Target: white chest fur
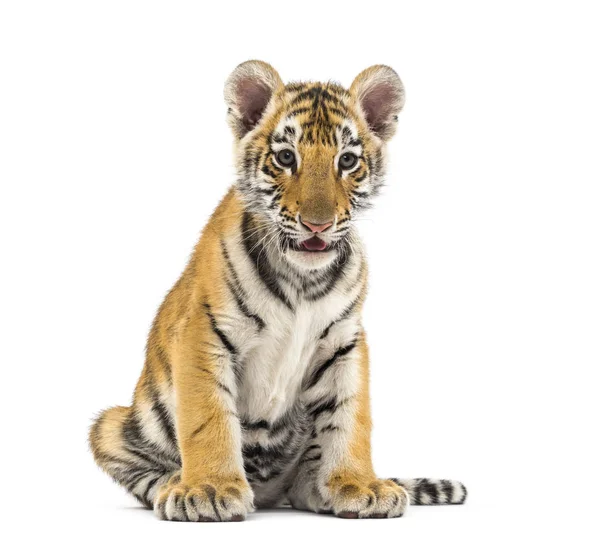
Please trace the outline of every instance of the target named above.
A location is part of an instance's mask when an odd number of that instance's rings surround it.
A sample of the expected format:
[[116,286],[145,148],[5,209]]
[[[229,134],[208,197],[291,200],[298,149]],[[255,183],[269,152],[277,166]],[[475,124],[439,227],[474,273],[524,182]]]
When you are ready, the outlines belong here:
[[226,322],[225,329],[238,350],[239,370],[240,374],[237,397],[237,409],[241,417],[251,421],[265,421],[273,423],[287,412],[297,401],[302,389],[302,382],[308,370],[322,359],[326,359],[356,331],[357,317],[348,317],[322,336],[330,326],[343,315],[358,297],[363,285],[356,280],[360,278],[361,258],[350,261],[333,289],[321,298],[315,299],[306,298],[281,281],[280,288],[287,297],[289,305],[275,296],[256,272],[256,268],[249,260],[241,245],[231,242],[228,249],[235,275],[243,288],[246,307],[263,320],[264,326],[259,330],[253,321],[236,312],[235,302],[231,301],[231,313],[225,314],[233,320]]
[[248,416],[253,420],[265,420],[272,423],[282,416],[296,400],[306,371],[315,358],[319,344],[319,338],[323,328],[320,321],[315,321],[316,305],[303,303],[295,312],[282,310],[281,317],[263,330],[255,346],[245,355],[239,394],[238,407],[242,414]]

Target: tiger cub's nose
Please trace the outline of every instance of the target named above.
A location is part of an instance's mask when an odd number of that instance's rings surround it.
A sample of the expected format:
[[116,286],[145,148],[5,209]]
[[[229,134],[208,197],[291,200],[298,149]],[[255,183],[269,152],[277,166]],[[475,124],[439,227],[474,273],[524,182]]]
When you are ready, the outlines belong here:
[[308,228],[311,232],[316,233],[320,233],[332,226],[333,222],[329,222],[322,224],[314,224],[307,221],[301,219],[302,224]]

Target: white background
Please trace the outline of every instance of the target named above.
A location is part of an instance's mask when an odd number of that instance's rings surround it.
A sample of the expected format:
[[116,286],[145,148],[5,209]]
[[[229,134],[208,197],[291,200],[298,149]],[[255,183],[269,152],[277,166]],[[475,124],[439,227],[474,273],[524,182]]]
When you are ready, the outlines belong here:
[[[600,363],[600,88],[598,15],[593,2],[338,1],[154,2],[107,1],[39,2],[20,0],[0,3],[0,172],[2,431],[1,530],[11,545],[58,542],[63,545],[195,545],[247,543],[266,545],[306,544],[495,545],[598,545],[598,367]],[[260,511],[241,524],[187,524],[159,522],[96,469],[86,446],[87,427],[99,409],[128,402],[142,366],[146,333],[161,299],[180,274],[203,225],[232,181],[231,143],[222,96],[223,81],[238,63],[251,58],[267,60],[285,79],[335,79],[348,86],[359,71],[376,62],[392,65],[404,80],[408,100],[390,150],[388,186],[377,207],[360,224],[370,257],[371,283],[365,322],[371,345],[375,464],[381,476],[458,478],[471,492],[465,507],[411,508],[401,520],[350,522],[293,511]]]

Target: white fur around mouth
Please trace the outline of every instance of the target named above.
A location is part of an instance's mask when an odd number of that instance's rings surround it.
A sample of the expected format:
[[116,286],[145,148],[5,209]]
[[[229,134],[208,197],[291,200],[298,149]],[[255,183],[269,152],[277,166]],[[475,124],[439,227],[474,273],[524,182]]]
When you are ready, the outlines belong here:
[[317,269],[327,267],[334,261],[337,255],[337,251],[334,249],[327,249],[318,252],[312,251],[304,251],[291,249],[287,251],[286,255],[289,261],[296,266],[303,269]]

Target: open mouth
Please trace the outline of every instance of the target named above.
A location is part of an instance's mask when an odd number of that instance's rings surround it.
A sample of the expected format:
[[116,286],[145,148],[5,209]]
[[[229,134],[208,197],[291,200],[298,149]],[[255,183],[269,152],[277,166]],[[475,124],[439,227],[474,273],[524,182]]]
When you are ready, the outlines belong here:
[[301,250],[311,252],[320,252],[325,251],[327,247],[327,243],[323,240],[317,237],[318,236],[314,236],[309,239],[303,241],[300,245]]

